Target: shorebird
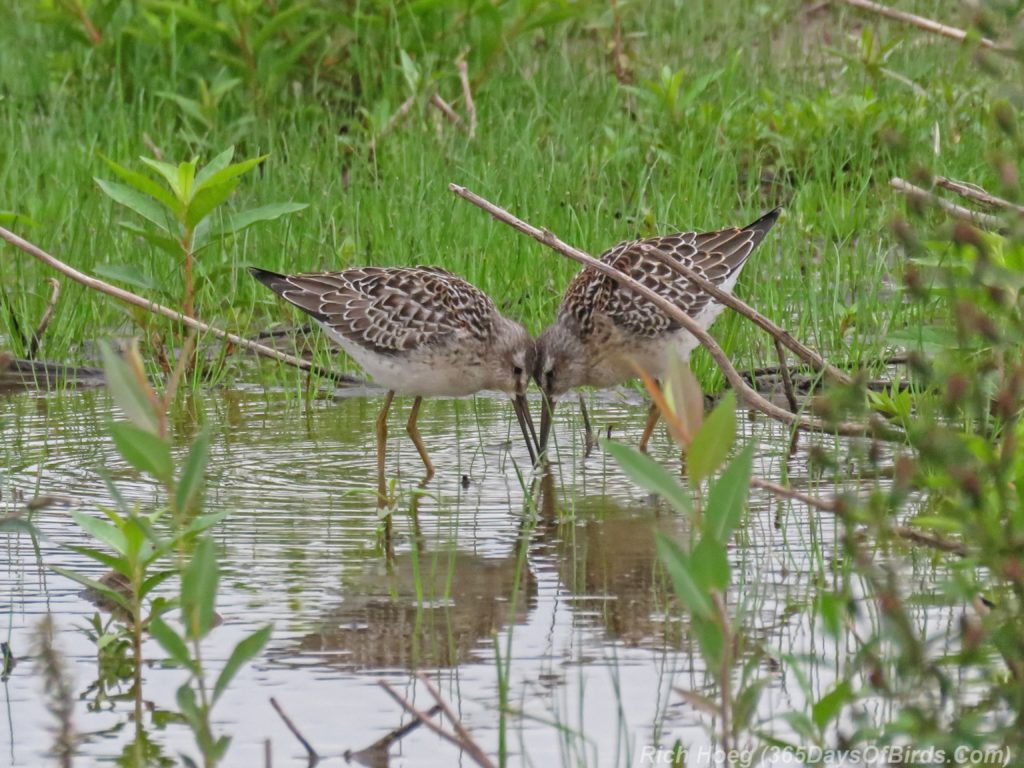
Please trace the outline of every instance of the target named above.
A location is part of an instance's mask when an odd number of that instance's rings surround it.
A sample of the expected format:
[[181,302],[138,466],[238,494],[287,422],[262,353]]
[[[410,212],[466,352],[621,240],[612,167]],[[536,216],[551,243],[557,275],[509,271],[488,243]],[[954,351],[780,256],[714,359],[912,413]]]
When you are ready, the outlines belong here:
[[[572,280],[563,297],[555,322],[542,333],[537,342],[537,360],[534,376],[544,395],[539,448],[541,454],[545,451],[557,399],[568,391],[579,386],[612,387],[637,377],[637,367],[656,380],[663,376],[671,352],[686,360],[698,343],[695,337],[646,300],[597,271],[585,268]],[[746,227],[701,233],[688,232],[619,243],[602,254],[601,259],[671,301],[706,330],[725,307],[668,266],[671,259],[695,271],[724,290],[731,292],[749,255],[762,240],[780,215],[777,208]],[[644,452],[660,414],[652,403],[639,447]]]
[[523,326],[502,316],[486,294],[449,271],[434,267],[411,267],[365,267],[336,272],[283,275],[250,266],[249,273],[284,299],[313,317],[328,335],[388,391],[376,420],[378,485],[378,505],[386,506],[384,471],[388,414],[395,394],[415,396],[406,427],[427,471],[424,483],[434,475],[434,468],[416,425],[423,397],[463,396],[487,389],[499,390],[513,395],[513,406],[532,460],[536,463],[535,436],[525,396],[535,364],[535,342]]

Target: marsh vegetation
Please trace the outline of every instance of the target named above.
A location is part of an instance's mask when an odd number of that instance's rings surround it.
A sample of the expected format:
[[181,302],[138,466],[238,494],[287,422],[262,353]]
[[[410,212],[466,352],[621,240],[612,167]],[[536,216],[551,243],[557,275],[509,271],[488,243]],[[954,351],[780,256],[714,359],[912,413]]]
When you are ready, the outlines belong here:
[[[1018,3],[898,4],[950,26],[938,32],[846,2],[319,1],[24,0],[9,9],[0,33],[0,226],[24,240],[0,248],[0,522],[5,760],[13,765],[277,765],[355,761],[376,765],[700,765],[781,760],[865,762],[869,753],[905,764],[1020,762],[1024,729],[1024,433],[1022,144],[1024,16]],[[387,506],[379,510],[373,421],[383,395],[317,331],[249,278],[248,265],[289,273],[373,265],[434,264],[466,278],[535,334],[550,322],[576,265],[450,194],[454,182],[591,255],[636,236],[743,224],[780,205],[786,212],[747,265],[735,293],[812,353],[779,343],[738,312],[726,311],[712,330],[721,354],[700,350],[653,391],[667,416],[646,457],[636,451],[648,395],[641,386],[585,395],[600,445],[590,453],[574,408],[557,410],[549,472],[535,471],[506,402],[490,395],[425,402],[418,425],[438,473],[422,488],[416,448],[402,440],[389,444]]]

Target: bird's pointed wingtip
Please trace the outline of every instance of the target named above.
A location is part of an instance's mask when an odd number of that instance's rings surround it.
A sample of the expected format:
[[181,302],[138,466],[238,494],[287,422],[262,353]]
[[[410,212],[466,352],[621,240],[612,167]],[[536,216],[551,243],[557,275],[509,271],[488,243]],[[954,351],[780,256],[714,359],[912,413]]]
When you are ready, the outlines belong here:
[[280,274],[254,266],[249,266],[247,269],[251,276],[257,280],[265,284],[269,284],[269,282],[283,277]]
[[757,230],[763,232],[767,232],[776,222],[783,211],[783,207],[776,207],[763,215],[759,218],[744,228],[750,230]]

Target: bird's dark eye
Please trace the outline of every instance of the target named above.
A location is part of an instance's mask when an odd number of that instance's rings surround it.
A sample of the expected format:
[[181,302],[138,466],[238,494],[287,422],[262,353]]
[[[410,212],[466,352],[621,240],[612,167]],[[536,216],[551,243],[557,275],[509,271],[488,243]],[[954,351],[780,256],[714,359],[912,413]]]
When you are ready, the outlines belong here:
[[520,367],[516,366],[513,368],[513,372],[515,376],[519,376],[523,374],[523,369]]

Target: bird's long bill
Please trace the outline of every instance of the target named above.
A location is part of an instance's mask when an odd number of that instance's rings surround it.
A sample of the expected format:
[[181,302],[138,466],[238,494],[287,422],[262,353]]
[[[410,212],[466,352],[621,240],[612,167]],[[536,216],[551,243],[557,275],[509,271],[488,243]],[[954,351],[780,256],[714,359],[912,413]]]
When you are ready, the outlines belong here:
[[553,415],[555,407],[555,399],[545,394],[542,398],[542,408],[540,432],[540,437],[538,448],[541,457],[545,454],[553,420]]
[[538,458],[538,444],[537,437],[534,426],[525,395],[515,395],[513,398],[513,407],[531,458],[532,463],[536,465]]

